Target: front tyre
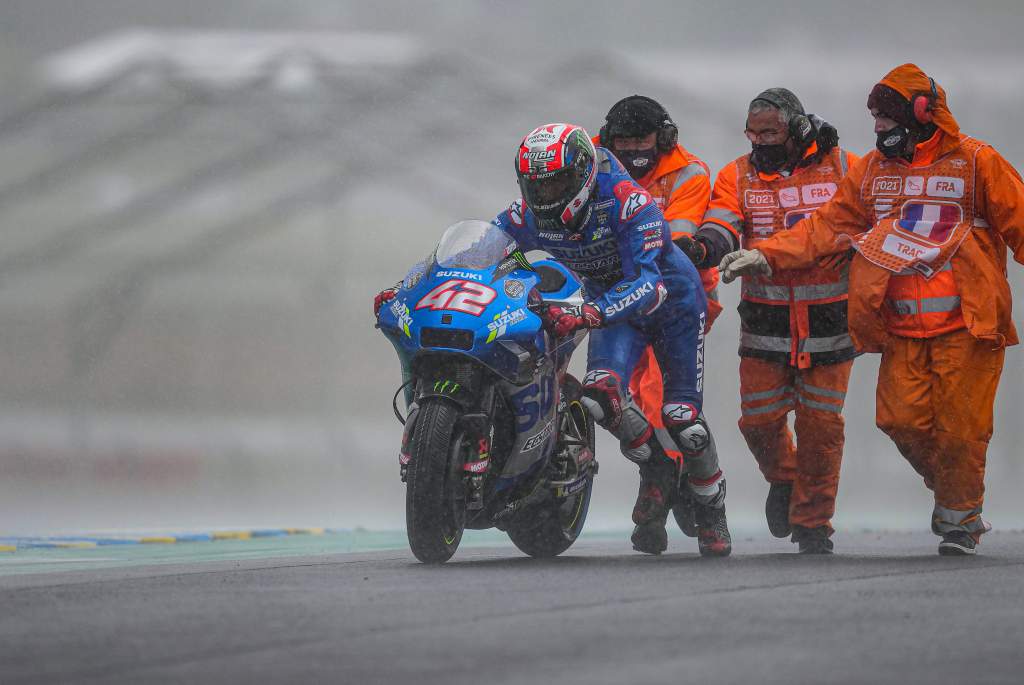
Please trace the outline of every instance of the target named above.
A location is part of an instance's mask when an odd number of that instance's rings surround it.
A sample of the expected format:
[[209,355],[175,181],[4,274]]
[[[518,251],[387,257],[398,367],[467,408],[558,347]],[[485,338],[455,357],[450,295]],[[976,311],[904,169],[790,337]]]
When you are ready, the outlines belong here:
[[466,515],[466,500],[463,472],[466,444],[464,433],[457,428],[460,411],[457,405],[444,398],[432,397],[422,400],[414,432],[407,478],[406,507],[407,534],[411,550],[416,558],[424,563],[433,564],[446,562],[457,550],[465,527]]

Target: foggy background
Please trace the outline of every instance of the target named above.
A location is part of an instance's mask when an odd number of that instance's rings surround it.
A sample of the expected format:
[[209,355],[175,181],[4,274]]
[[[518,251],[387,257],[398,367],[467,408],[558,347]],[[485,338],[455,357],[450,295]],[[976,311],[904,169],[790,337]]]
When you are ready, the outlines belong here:
[[[637,92],[664,103],[680,128],[680,141],[716,170],[750,149],[742,133],[747,102],[764,87],[785,86],[840,130],[842,146],[861,154],[875,143],[865,95],[889,68],[912,60],[944,86],[962,129],[993,144],[1017,168],[1024,166],[1021,126],[1023,6],[1016,0],[997,2],[434,2],[67,0],[4,0],[0,13],[0,534],[276,525],[394,528],[404,527],[404,487],[397,478],[400,429],[389,406],[400,375],[391,346],[373,327],[371,297],[430,251],[445,227],[463,218],[492,218],[518,194],[511,162],[520,136],[542,122],[573,121],[596,133],[611,103]],[[835,525],[839,528],[927,528],[932,498],[873,420],[877,355],[857,360],[846,405],[847,442]],[[738,431],[737,286],[720,288],[725,311],[708,339],[705,402],[729,484],[728,510],[733,528],[763,533],[764,483]],[[999,528],[1023,526],[1022,351],[1008,349],[989,458],[986,516]],[[603,432],[589,529],[627,528],[638,476]],[[1010,274],[1018,304],[1024,296],[1024,269],[1011,261]]]

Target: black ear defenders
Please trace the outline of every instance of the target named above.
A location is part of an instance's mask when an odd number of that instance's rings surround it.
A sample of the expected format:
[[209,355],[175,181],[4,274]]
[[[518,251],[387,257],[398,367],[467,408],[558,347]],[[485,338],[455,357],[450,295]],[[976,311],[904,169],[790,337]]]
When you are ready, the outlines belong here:
[[[809,117],[802,111],[792,116],[788,125],[788,134],[798,147],[805,149],[817,138],[817,129]],[[788,103],[774,97],[767,91],[758,96],[755,100],[762,100],[774,106],[779,110],[784,112],[792,109],[794,103]]]
[[806,148],[816,139],[817,131],[813,123],[807,115],[803,114],[798,114],[792,118],[789,124],[789,134],[799,148]]
[[[614,127],[613,121],[623,110],[631,105],[638,104],[651,115],[651,124],[655,126],[656,136],[656,144],[659,152],[668,152],[676,146],[678,138],[678,129],[663,106],[651,98],[639,95],[632,95],[614,104],[606,116],[606,120],[599,132],[599,142],[602,147],[610,148],[613,137],[625,135],[626,134],[611,132]],[[657,120],[656,124],[653,119]]]
[[914,116],[918,123],[925,125],[932,123],[933,119],[932,111],[938,98],[937,88],[934,80],[929,76],[930,90],[930,95],[926,94],[919,94],[913,97],[912,102],[912,108]]

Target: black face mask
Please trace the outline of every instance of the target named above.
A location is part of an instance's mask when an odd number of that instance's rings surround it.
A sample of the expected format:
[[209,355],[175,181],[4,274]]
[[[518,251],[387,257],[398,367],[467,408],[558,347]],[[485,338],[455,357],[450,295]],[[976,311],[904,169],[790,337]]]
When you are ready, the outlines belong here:
[[876,148],[887,158],[891,159],[903,155],[906,149],[910,133],[907,128],[897,125],[887,131],[878,132],[876,140]]
[[751,162],[758,171],[765,173],[775,173],[784,167],[789,159],[789,153],[784,142],[783,144],[768,145],[752,144]]
[[655,146],[648,149],[615,151],[615,155],[634,179],[639,179],[646,175],[654,168],[657,158],[657,150]]

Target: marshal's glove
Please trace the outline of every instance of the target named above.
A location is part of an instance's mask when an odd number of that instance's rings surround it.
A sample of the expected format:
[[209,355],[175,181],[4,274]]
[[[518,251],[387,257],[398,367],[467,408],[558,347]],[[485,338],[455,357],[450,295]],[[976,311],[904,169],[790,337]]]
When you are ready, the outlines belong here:
[[740,275],[763,276],[770,277],[772,273],[771,267],[762,253],[756,249],[750,250],[740,249],[724,256],[719,266],[723,283],[730,283]]
[[691,235],[684,234],[677,238],[673,241],[687,256],[698,269],[702,269],[707,268],[706,260],[708,251],[706,246],[702,240],[698,239]]
[[379,318],[379,313],[384,304],[394,298],[400,290],[400,283],[385,289],[375,295],[373,306],[374,316]]
[[591,303],[567,307],[556,305],[548,305],[545,318],[557,338],[565,337],[577,330],[583,328],[591,329],[600,327],[603,323],[603,316],[598,307]]

